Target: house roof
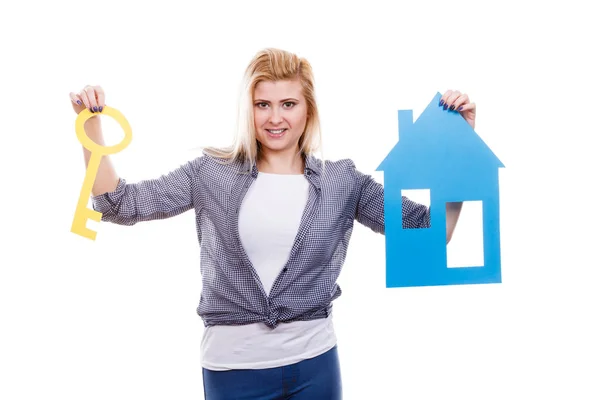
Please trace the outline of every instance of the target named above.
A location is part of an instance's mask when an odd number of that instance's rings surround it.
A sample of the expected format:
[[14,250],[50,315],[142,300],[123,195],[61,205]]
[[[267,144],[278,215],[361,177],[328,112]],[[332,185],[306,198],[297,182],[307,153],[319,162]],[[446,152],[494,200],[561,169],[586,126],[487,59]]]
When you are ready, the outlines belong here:
[[377,171],[395,168],[413,168],[426,163],[429,166],[435,163],[437,168],[442,168],[446,165],[461,165],[467,168],[501,168],[505,166],[458,112],[446,110],[439,106],[442,95],[438,92],[413,124],[413,110],[402,110],[398,111],[399,140],[380,164]]

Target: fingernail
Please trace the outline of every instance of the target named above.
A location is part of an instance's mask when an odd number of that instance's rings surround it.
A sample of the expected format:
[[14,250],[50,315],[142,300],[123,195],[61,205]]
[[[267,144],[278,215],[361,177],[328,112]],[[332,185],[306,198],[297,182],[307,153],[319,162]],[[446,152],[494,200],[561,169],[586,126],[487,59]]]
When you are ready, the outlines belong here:
[[92,112],[93,112],[92,108],[90,106],[89,111]]
[[460,106],[458,109],[458,111],[461,111],[463,108],[463,106]]
[[443,109],[446,110],[448,109],[448,105],[446,104],[444,104]]
[[77,103],[79,105],[81,105],[82,104],[80,100],[78,100]]
[[101,113],[103,109],[102,105],[100,108],[99,106],[99,110]]
[[98,109],[95,105],[93,108],[94,112],[98,111]]
[[453,105],[451,106],[450,107],[450,111],[453,111],[455,108],[455,106]]
[[443,100],[440,100],[439,105],[440,106],[442,106],[444,104]]

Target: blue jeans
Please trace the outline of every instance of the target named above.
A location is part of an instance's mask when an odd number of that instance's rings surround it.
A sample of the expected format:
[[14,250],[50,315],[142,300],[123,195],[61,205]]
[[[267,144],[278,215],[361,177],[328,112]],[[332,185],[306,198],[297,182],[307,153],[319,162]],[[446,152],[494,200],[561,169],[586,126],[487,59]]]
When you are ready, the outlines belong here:
[[316,357],[281,367],[254,370],[250,369],[238,370],[216,371],[203,369],[204,396],[206,400],[342,400],[341,377],[337,346]]

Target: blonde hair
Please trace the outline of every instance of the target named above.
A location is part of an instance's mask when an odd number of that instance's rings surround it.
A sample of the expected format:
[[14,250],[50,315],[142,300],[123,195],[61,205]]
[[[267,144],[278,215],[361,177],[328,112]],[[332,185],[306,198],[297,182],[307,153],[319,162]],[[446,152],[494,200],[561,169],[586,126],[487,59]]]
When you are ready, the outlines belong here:
[[246,162],[249,166],[253,166],[260,155],[260,144],[257,140],[254,122],[254,113],[253,100],[255,87],[262,81],[298,80],[302,87],[302,91],[307,103],[307,118],[305,130],[299,140],[300,154],[304,156],[312,155],[322,147],[321,128],[315,93],[313,71],[311,66],[307,60],[287,51],[274,48],[267,48],[258,52],[248,64],[243,78],[238,106],[238,117],[234,141],[229,147],[223,148],[208,147],[204,148],[204,153],[215,158],[223,159],[227,162],[238,161]]

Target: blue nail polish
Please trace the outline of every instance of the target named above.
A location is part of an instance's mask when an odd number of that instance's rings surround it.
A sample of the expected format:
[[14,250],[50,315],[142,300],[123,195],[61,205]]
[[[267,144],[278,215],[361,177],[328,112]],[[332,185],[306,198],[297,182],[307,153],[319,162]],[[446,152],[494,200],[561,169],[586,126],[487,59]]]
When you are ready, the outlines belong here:
[[453,105],[451,106],[450,107],[450,111],[453,111],[455,108],[455,106]]
[[463,108],[463,106],[460,106],[458,109],[458,111],[461,111]]
[[81,105],[82,104],[80,100],[78,100],[77,103],[79,105]]
[[448,109],[448,105],[446,104],[444,104],[443,109],[446,110]]
[[95,105],[93,108],[94,113],[95,112],[99,110],[98,109]]
[[102,112],[103,108],[104,107],[99,107],[99,111]]
[[440,106],[442,106],[444,104],[443,100],[440,100],[439,105]]

